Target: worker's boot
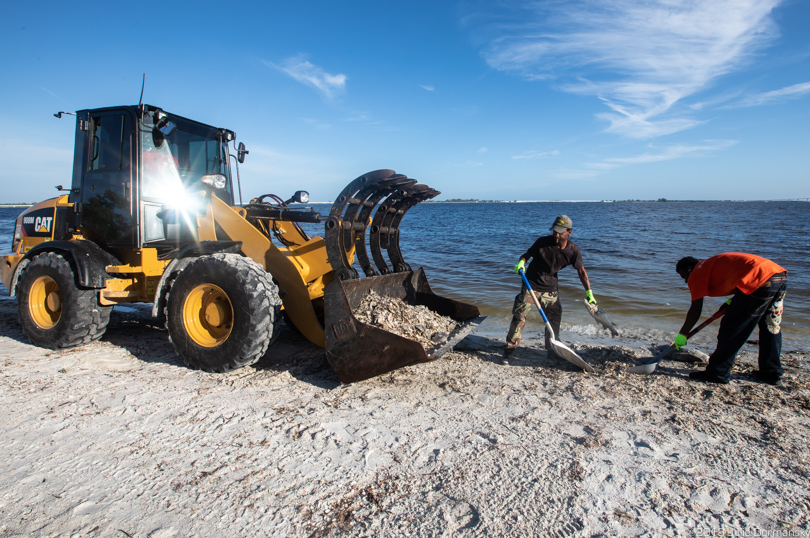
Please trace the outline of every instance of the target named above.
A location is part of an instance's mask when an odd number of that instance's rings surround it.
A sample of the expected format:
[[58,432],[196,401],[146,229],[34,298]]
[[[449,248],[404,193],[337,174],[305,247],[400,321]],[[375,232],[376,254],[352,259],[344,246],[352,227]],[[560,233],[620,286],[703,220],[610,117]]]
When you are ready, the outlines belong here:
[[689,373],[689,378],[700,381],[705,382],[719,384],[727,384],[730,382],[728,380],[721,377],[715,375],[707,371],[703,370],[704,371],[697,371]]
[[509,360],[512,355],[516,349],[516,347],[510,347],[506,346],[503,348],[503,352],[500,363],[503,365],[507,365],[509,364]]
[[758,370],[751,372],[753,379],[759,382],[775,386],[780,387],[782,386],[781,375],[768,373],[764,373]]

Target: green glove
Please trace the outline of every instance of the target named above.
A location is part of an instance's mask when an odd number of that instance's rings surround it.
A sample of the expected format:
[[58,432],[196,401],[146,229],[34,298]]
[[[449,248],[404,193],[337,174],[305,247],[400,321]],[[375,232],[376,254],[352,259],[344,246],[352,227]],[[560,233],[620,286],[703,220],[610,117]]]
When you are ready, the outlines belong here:
[[515,273],[519,273],[521,269],[524,269],[525,267],[525,261],[522,259],[521,258],[515,267],[514,266],[514,271]]
[[586,298],[590,304],[594,305],[598,304],[594,297],[592,291],[590,289],[586,291]]
[[681,333],[677,333],[679,334],[675,337],[673,345],[677,349],[675,350],[680,350],[682,347],[686,345],[687,341],[687,337]]

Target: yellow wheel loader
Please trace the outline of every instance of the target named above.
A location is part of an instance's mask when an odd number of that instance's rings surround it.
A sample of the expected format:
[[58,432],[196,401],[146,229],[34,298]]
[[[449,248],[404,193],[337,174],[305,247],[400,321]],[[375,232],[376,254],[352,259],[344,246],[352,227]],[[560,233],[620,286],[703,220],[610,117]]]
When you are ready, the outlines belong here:
[[[422,269],[413,270],[403,259],[399,247],[399,224],[409,208],[439,193],[391,170],[379,170],[357,177],[339,194],[326,217],[300,204],[309,201],[306,191],[298,191],[288,200],[268,193],[241,204],[238,167],[248,153],[243,143],[236,146],[235,133],[171,114],[155,106],[139,105],[77,111],[72,184],[68,190],[58,186],[61,195],[29,207],[16,221],[11,253],[1,256],[0,277],[12,296],[17,296],[19,317],[26,336],[35,345],[55,350],[88,343],[103,337],[113,305],[134,302],[153,303],[152,316],[163,316],[174,349],[190,367],[218,373],[253,364],[267,354],[278,333],[282,317],[313,343],[326,349],[326,357],[342,383],[366,379],[404,366],[437,359],[473,330],[482,319],[477,307],[433,294]],[[429,309],[459,322],[459,328],[431,349],[356,319],[353,312],[370,291]],[[324,237],[309,237],[299,223],[324,223]],[[231,165],[236,165],[236,190]]]

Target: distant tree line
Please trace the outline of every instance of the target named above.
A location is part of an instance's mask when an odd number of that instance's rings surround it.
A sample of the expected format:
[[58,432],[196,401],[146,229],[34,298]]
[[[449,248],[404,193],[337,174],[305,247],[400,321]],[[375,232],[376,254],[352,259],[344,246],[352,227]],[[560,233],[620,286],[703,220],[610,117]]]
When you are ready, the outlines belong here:
[[[472,198],[473,199],[467,199],[451,198],[453,199],[439,200],[428,200],[423,203],[493,203],[516,202],[519,200],[484,200]],[[669,200],[665,198],[660,198],[656,200],[626,199],[628,200],[614,200],[620,202],[669,202]],[[555,200],[547,200],[551,202]]]
[[464,199],[452,198],[454,199],[440,200],[428,200],[427,202],[455,203],[489,203],[502,202],[505,200],[491,200],[469,199]]

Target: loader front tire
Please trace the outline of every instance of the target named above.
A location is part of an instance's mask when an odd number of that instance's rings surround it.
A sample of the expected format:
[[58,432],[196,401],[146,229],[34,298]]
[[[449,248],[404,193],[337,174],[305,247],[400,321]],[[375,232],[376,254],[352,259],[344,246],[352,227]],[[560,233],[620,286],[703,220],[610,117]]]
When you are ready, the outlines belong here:
[[170,339],[177,353],[189,366],[210,372],[225,372],[255,363],[264,355],[278,334],[280,301],[278,291],[269,274],[258,264],[238,254],[219,253],[201,257],[188,264],[179,274],[170,288],[166,304],[166,323]]
[[111,306],[103,306],[98,303],[97,290],[78,288],[72,266],[62,255],[52,252],[46,252],[36,256],[25,267],[19,279],[18,290],[18,313],[23,330],[30,342],[36,346],[49,349],[62,349],[92,342],[102,337],[110,320]]

